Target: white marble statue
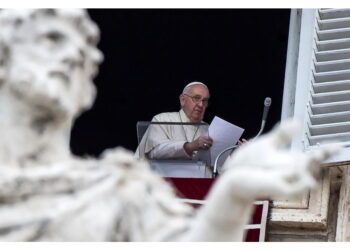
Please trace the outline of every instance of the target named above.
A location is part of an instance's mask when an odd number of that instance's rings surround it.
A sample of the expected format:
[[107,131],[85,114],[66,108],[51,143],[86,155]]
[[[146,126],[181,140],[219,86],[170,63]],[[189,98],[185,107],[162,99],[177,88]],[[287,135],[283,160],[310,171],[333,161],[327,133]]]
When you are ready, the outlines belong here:
[[321,149],[316,152],[308,154],[286,151],[283,146],[291,141],[297,125],[293,122],[285,123],[271,133],[254,142],[245,144],[225,163],[225,169],[208,196],[206,204],[197,212],[176,198],[172,189],[163,179],[152,172],[147,162],[134,159],[133,154],[120,148],[105,151],[100,159],[83,159],[71,155],[66,140],[66,134],[75,118],[81,111],[90,107],[95,95],[95,91],[92,80],[103,57],[96,47],[99,35],[97,27],[83,10],[10,9],[0,11],[0,199],[0,241],[242,241],[243,225],[248,222],[254,200],[261,197],[294,196],[316,184],[313,173],[322,161],[339,150],[336,146]]

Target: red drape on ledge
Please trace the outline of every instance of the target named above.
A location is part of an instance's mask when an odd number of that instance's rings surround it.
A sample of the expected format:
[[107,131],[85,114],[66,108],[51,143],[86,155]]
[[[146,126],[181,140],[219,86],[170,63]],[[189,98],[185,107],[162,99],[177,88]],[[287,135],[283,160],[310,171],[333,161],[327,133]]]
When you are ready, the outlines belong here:
[[[177,194],[180,198],[202,200],[204,200],[206,196],[210,190],[216,179],[208,178],[165,178],[165,180],[171,184],[174,188],[176,190]],[[258,242],[259,240],[260,229],[249,229],[246,235],[245,240],[247,242]],[[256,205],[250,224],[261,224],[261,218],[263,207],[262,205]]]

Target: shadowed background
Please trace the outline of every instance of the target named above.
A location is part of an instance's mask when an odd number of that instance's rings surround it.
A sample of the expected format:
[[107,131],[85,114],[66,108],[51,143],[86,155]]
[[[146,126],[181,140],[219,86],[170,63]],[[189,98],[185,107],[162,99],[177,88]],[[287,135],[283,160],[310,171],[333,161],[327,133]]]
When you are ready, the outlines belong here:
[[208,85],[211,93],[211,102],[204,120],[210,123],[215,115],[246,129],[242,137],[249,139],[256,135],[260,127],[265,96],[271,96],[272,102],[265,131],[269,130],[280,120],[289,26],[290,9],[95,9],[88,11],[92,19],[99,25],[101,32],[101,40],[98,46],[104,54],[105,58],[95,82],[99,91],[93,108],[80,116],[73,127],[71,138],[72,153],[79,155],[99,155],[104,149],[121,146],[134,151],[137,147],[136,122],[140,120],[149,121],[155,114],[179,110],[179,95],[186,84],[193,81],[200,81]]

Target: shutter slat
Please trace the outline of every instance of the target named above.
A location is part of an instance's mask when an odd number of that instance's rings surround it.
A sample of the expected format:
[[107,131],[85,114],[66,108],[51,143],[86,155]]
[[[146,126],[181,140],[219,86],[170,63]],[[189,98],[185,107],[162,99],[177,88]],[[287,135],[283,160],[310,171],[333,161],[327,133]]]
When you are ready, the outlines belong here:
[[346,49],[350,48],[350,40],[349,38],[345,38],[343,39],[339,39],[327,41],[317,41],[316,44],[318,51],[329,51],[333,50]]
[[316,94],[317,93],[332,92],[337,91],[350,90],[350,80],[346,80],[348,81],[335,81],[331,82],[315,83],[313,84],[313,88]]
[[315,83],[330,82],[337,81],[350,80],[350,70],[343,70],[339,71],[335,71],[322,73],[314,73],[314,79]]
[[342,18],[331,19],[325,20],[320,20],[318,23],[319,29],[322,30],[328,30],[335,29],[346,28],[350,27],[350,18],[348,17],[344,17]]
[[350,58],[350,49],[341,49],[339,50],[325,51],[317,52],[316,51],[315,56],[318,62],[330,61],[337,60],[347,59]]
[[337,91],[335,92],[322,93],[316,94],[312,94],[312,99],[314,104],[328,103],[333,102],[340,102],[350,100],[350,91]]
[[333,141],[345,142],[349,142],[350,140],[350,133],[336,133],[338,134],[325,135],[315,136],[311,136],[308,138],[310,143],[310,145],[315,145],[318,143],[328,142]]
[[343,70],[349,70],[350,68],[350,59],[345,59],[343,60],[334,61],[328,62],[319,62],[321,63],[316,62],[315,65],[315,69],[317,73],[322,72],[336,71]]
[[319,11],[320,18],[324,19],[322,20],[331,19],[340,18],[349,17],[350,15],[350,9],[329,9],[323,10],[324,9],[320,10]]
[[340,39],[350,38],[350,28],[343,28],[341,29],[326,30],[320,31],[319,30],[318,35],[319,41],[326,41]]
[[350,122],[342,122],[344,123],[339,123],[320,125],[313,125],[309,126],[309,129],[311,136],[322,135],[329,134],[346,133],[350,133]]
[[317,125],[333,123],[348,122],[350,122],[350,111],[346,111],[344,112],[332,113],[328,114],[312,115],[310,115],[310,120],[313,125]]
[[312,114],[316,115],[319,114],[334,113],[339,112],[343,112],[350,111],[350,101],[345,101],[347,102],[326,103],[324,104],[312,104],[311,106]]

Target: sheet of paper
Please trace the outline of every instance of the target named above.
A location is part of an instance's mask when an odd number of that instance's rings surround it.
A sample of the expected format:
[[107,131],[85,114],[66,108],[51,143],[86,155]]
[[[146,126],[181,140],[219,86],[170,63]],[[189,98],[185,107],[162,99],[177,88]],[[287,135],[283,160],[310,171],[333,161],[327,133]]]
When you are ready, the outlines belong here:
[[[226,121],[216,116],[215,116],[210,125],[208,130],[208,134],[213,140],[213,144],[210,150],[200,151],[199,154],[199,158],[203,161],[208,163],[209,161],[211,166],[215,166],[214,165],[215,160],[219,153],[220,153],[225,149],[235,145],[244,132],[244,129]],[[221,166],[231,152],[232,151],[228,151],[228,152],[221,156],[218,163],[218,166]]]

